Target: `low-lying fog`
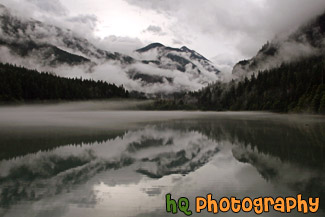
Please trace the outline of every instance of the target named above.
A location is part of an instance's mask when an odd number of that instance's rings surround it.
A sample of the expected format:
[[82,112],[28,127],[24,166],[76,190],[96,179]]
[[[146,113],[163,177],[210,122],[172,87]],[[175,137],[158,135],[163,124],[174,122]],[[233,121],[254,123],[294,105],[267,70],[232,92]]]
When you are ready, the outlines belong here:
[[272,120],[276,117],[277,121],[310,122],[315,122],[324,121],[324,116],[302,115],[285,115],[261,112],[207,112],[193,111],[189,112],[181,111],[142,111],[140,107],[152,102],[149,100],[144,101],[130,100],[110,100],[106,101],[90,101],[72,102],[50,103],[0,106],[0,128],[17,127],[21,127],[25,126],[32,127],[60,127],[85,128],[109,129],[118,128],[125,124],[129,128],[133,123],[137,123],[168,120],[175,119],[202,118],[211,118],[212,115],[214,118],[231,119],[243,119]]

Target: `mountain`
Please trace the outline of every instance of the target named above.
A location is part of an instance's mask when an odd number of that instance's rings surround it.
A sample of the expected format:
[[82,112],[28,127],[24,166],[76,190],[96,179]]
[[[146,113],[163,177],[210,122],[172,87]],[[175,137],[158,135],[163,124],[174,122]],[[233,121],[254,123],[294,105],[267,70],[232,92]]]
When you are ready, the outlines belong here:
[[182,72],[185,72],[191,69],[191,73],[201,74],[202,73],[210,73],[219,74],[220,72],[210,61],[200,54],[195,51],[188,48],[184,46],[180,48],[174,48],[165,46],[160,43],[152,43],[145,47],[140,49],[136,50],[139,59],[141,59],[143,63],[156,65],[157,67],[165,69],[178,70]]
[[250,59],[241,61],[236,64],[233,69],[233,75],[237,78],[242,79],[246,77],[249,77],[253,74],[263,70],[270,69],[278,67],[283,63],[288,63],[298,61],[307,57],[324,53],[325,47],[325,12],[323,14],[310,21],[306,24],[302,26],[292,33],[287,36],[278,37],[274,38],[271,42],[267,42],[258,52],[257,55]]
[[[140,70],[134,69],[128,71],[129,76],[133,79],[140,79],[145,82],[150,83],[174,83],[175,81],[180,82],[180,81],[185,82],[187,87],[183,88],[179,92],[193,90],[190,86],[204,87],[205,86],[212,81],[220,80],[220,71],[206,58],[197,52],[186,47],[176,48],[166,46],[160,43],[153,43],[135,51],[133,56],[143,64],[152,69],[154,73],[150,74],[151,75],[145,74]],[[188,83],[186,80],[189,79]]]
[[257,76],[253,74],[249,80],[246,76],[244,80],[227,83],[218,82],[198,91],[181,94],[173,100],[160,100],[156,101],[151,109],[168,110],[186,109],[224,111],[263,111],[286,112],[295,112],[321,114],[325,114],[325,59],[323,55],[318,55],[301,59],[301,60],[289,63],[284,63],[279,67],[268,70],[261,71]]
[[[0,176],[0,189],[9,189],[0,193],[0,205],[10,207],[16,205],[17,201],[39,200],[53,196],[57,196],[61,193],[65,193],[83,183],[86,183],[97,175],[103,174],[107,174],[115,179],[123,178],[124,182],[137,183],[143,178],[142,174],[153,179],[161,178],[172,174],[185,175],[194,172],[209,162],[220,150],[220,145],[199,132],[180,129],[178,130],[173,130],[167,126],[153,125],[145,128],[126,132],[123,135],[107,136],[107,131],[103,139],[105,140],[100,140],[87,132],[83,132],[82,136],[93,141],[87,145],[99,143],[98,145],[94,145],[92,150],[86,149],[77,145],[73,149],[74,152],[67,152],[66,156],[58,154],[57,150],[61,150],[66,152],[66,147],[62,146],[55,149],[47,149],[47,151],[38,151],[37,154],[26,155],[9,159],[15,162],[7,166],[9,172]],[[125,180],[125,175],[116,175],[125,173],[130,174],[134,174],[127,180]],[[38,165],[39,170],[35,172],[31,172],[36,165]],[[82,137],[74,136],[74,142]],[[105,182],[111,182],[105,178]],[[35,143],[31,144],[35,147]],[[62,144],[62,137],[60,141]]]
[[0,5],[0,62],[15,64],[40,71],[51,71],[61,76],[68,77],[80,77],[97,80],[102,80],[119,85],[124,85],[125,88],[131,91],[135,90],[147,94],[167,94],[178,92],[193,90],[197,90],[205,86],[209,83],[219,79],[219,70],[207,59],[193,50],[186,47],[178,48],[167,47],[158,43],[151,44],[143,48],[136,50],[131,56],[116,52],[112,52],[99,48],[88,40],[70,30],[51,25],[29,18],[16,15],[3,5]]
[[226,110],[239,111],[264,111],[287,112],[304,112],[318,114],[325,114],[325,12],[286,37],[279,37],[265,44],[255,57],[249,60],[245,60],[238,63],[234,66],[233,72],[234,80],[228,83],[217,82],[209,85],[201,90],[178,95],[174,100],[159,100],[155,102],[152,109],[166,109],[170,110],[181,109],[192,109],[213,110],[222,111]]
[[55,26],[42,23],[42,22],[31,19],[26,19],[13,15],[9,9],[2,5],[0,5],[0,26],[1,30],[0,35],[0,45],[9,48],[13,53],[22,57],[33,56],[41,57],[40,62],[45,65],[58,65],[64,63],[71,65],[77,64],[81,64],[93,61],[118,60],[126,62],[133,62],[132,58],[118,53],[114,53],[99,49],[85,39],[78,37],[72,32],[66,29],[62,29]]

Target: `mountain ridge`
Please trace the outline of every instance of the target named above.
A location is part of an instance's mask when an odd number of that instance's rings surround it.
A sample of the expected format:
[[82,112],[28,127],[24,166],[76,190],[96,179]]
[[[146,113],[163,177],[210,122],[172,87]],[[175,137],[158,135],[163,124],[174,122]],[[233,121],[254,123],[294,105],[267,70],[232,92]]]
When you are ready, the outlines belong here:
[[256,74],[260,71],[262,71],[278,67],[283,63],[288,63],[298,61],[306,57],[318,54],[325,51],[325,11],[324,13],[310,20],[300,27],[295,31],[285,37],[276,37],[272,40],[263,45],[256,55],[250,59],[246,60],[239,61],[233,68],[232,75],[237,79],[241,80],[247,77],[249,78],[252,74]]
[[[219,71],[208,59],[194,51],[184,46],[180,48],[167,47],[160,43],[153,43],[134,51],[133,55],[127,55],[116,52],[112,52],[99,48],[88,40],[79,36],[70,30],[61,28],[51,25],[29,18],[23,18],[15,16],[9,9],[2,5],[0,9],[0,52],[2,53],[1,62],[15,61],[10,63],[20,65],[33,69],[37,67],[38,71],[52,71],[64,76],[75,76],[74,74],[70,75],[69,71],[69,67],[74,67],[71,71],[77,71],[78,77],[93,78],[103,80],[109,82],[118,82],[118,85],[124,84],[127,89],[131,91],[134,90],[149,93],[165,92],[170,93],[199,89],[211,82],[219,79]],[[152,59],[146,57],[153,49],[158,51]]]

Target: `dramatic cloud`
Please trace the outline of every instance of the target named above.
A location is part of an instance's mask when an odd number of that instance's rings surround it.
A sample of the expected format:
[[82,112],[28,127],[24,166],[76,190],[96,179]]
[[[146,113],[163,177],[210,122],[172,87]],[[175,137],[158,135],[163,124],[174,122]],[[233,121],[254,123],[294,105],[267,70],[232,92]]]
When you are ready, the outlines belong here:
[[60,0],[49,1],[47,0],[9,0],[0,0],[0,4],[2,4],[11,10],[12,13],[21,18],[38,20],[45,23],[62,28],[71,30],[75,33],[85,38],[90,39],[94,38],[98,20],[96,15],[87,13],[87,11],[78,13],[71,13],[70,10],[63,5]]
[[144,10],[155,11],[166,16],[171,16],[175,19],[175,23],[169,23],[170,27],[174,33],[176,39],[181,41],[180,36],[187,38],[189,46],[210,57],[216,56],[217,57],[224,56],[220,62],[215,57],[214,60],[221,65],[225,58],[233,63],[243,58],[248,58],[256,54],[257,50],[268,40],[272,39],[276,35],[290,32],[308,20],[323,12],[325,8],[325,1],[321,0],[313,0],[309,1],[301,0],[276,0],[272,1],[260,0],[249,0],[241,1],[233,0],[221,1],[207,0],[203,2],[194,0],[187,0],[186,2],[181,0],[167,0],[163,1],[155,0],[125,0],[128,2]]
[[254,56],[264,43],[278,35],[287,34],[293,31],[299,26],[324,11],[325,7],[325,0],[245,0],[241,1],[235,0],[205,0],[204,2],[195,0],[117,0],[113,1],[97,0],[78,0],[77,5],[75,0],[0,0],[1,3],[17,11],[18,15],[31,17],[58,26],[68,28],[103,48],[128,54],[133,50],[153,42],[159,42],[166,45],[180,47],[184,45],[195,50],[210,59],[224,71],[229,72],[234,64],[240,60]]

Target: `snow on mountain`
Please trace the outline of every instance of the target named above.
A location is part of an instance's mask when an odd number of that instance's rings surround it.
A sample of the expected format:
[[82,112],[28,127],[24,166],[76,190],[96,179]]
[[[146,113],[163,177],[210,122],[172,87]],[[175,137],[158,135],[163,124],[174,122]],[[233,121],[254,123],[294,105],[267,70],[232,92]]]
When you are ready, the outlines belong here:
[[201,55],[196,52],[185,47],[179,48],[171,48],[158,43],[151,44],[146,47],[137,50],[132,57],[124,54],[104,50],[97,47],[86,39],[68,29],[64,29],[35,20],[16,15],[4,6],[0,4],[0,62],[7,62],[42,71],[52,71],[60,76],[69,77],[82,77],[86,79],[102,80],[120,85],[124,85],[128,90],[134,90],[150,94],[168,94],[176,92],[198,90],[206,85],[219,79],[219,71],[211,62]]
[[218,74],[220,71],[207,59],[203,56],[192,50],[184,46],[180,48],[167,47],[159,43],[153,43],[143,48],[136,50],[138,59],[142,60],[143,63],[148,64],[155,64],[160,68],[171,69],[175,69],[179,70],[183,72],[191,70],[193,74],[194,73],[198,74],[202,73],[213,74]]

